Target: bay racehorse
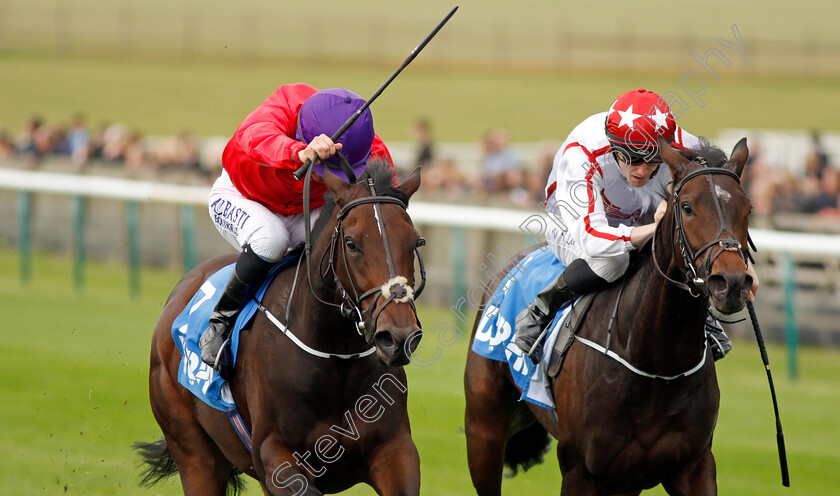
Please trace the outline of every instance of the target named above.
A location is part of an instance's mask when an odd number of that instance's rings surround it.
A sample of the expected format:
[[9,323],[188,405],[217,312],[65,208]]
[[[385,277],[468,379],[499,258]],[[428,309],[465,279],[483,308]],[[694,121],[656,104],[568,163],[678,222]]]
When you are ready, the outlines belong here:
[[[136,444],[147,463],[144,483],[150,485],[178,471],[185,495],[225,495],[228,484],[234,489],[241,487],[240,472],[257,479],[266,495],[338,493],[360,482],[369,484],[381,495],[418,495],[420,481],[418,453],[411,436],[407,408],[407,383],[404,368],[422,335],[412,297],[423,287],[414,288],[417,247],[424,244],[406,211],[407,201],[420,185],[419,168],[397,187],[392,169],[381,163],[372,163],[358,183],[351,185],[326,172],[325,182],[329,190],[322,213],[313,230],[312,254],[279,274],[270,285],[262,301],[263,308],[241,336],[236,365],[228,385],[251,436],[251,452],[235,432],[226,414],[203,403],[177,382],[181,355],[171,337],[171,325],[206,279],[218,269],[235,261],[235,255],[216,258],[197,266],[178,283],[168,299],[153,333],[149,380],[152,411],[165,436],[160,442]],[[285,335],[269,318],[279,321],[295,336]]]
[[[749,154],[745,138],[736,145],[728,161],[724,153],[706,142],[698,150],[679,153],[660,140],[660,153],[673,176],[673,195],[653,237],[625,278],[596,296],[580,327],[560,372],[550,383],[556,406],[556,419],[549,410],[518,400],[521,391],[515,387],[506,363],[492,361],[469,350],[465,374],[467,450],[471,477],[479,496],[500,495],[504,464],[515,470],[540,462],[549,445],[549,434],[557,439],[557,455],[562,475],[561,495],[634,495],[661,483],[669,495],[694,496],[717,494],[715,461],[711,449],[720,401],[714,364],[704,336],[704,323],[710,304],[723,315],[743,309],[753,280],[747,273],[749,200],[738,181]],[[525,255],[521,254],[506,268],[505,273]],[[614,355],[604,354],[605,344]],[[601,348],[586,346],[584,340]]]

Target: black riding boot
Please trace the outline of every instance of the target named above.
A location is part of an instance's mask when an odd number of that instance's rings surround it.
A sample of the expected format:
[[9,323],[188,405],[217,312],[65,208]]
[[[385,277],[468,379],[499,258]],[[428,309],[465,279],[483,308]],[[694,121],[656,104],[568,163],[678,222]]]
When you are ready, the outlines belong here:
[[226,379],[234,359],[230,354],[229,346],[224,345],[227,340],[251,288],[261,284],[274,262],[266,261],[251,251],[250,246],[246,246],[239,258],[233,271],[212,314],[209,319],[209,327],[202,336],[199,343],[202,361],[221,373]]
[[565,271],[553,282],[536,296],[534,301],[516,317],[514,343],[536,364],[542,359],[542,339],[544,330],[550,323],[561,306],[575,296],[574,292],[566,286]]
[[564,303],[575,297],[605,288],[609,283],[595,273],[583,259],[576,259],[570,263],[559,277],[550,285],[537,295],[534,302],[516,317],[514,342],[535,364],[540,362],[543,354],[542,349],[544,332],[553,319],[555,314]]

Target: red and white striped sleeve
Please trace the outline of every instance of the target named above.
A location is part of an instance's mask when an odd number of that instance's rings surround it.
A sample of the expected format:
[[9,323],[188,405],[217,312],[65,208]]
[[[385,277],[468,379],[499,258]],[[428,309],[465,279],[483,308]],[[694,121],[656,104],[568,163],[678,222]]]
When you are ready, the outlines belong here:
[[588,257],[608,257],[617,256],[633,249],[630,239],[630,232],[634,227],[622,224],[615,227],[610,226],[605,212],[602,193],[603,189],[602,183],[603,179],[600,168],[597,164],[591,168],[586,177],[588,204],[586,213],[577,227],[582,250]]
[[575,143],[571,143],[562,150],[555,161],[556,176],[553,189],[546,205],[552,217],[561,221],[573,240],[579,246],[574,249],[589,257],[609,257],[619,255],[633,249],[630,239],[631,226],[621,225],[614,227],[610,226],[605,212],[602,193],[603,187],[603,175],[596,158],[604,154],[603,150],[590,151]]

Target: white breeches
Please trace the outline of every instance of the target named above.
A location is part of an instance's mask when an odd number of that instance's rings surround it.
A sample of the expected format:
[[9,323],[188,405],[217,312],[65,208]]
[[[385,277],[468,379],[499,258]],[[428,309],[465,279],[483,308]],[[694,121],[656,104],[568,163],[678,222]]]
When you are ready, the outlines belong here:
[[567,231],[555,225],[549,227],[546,233],[546,239],[551,250],[564,265],[568,265],[576,259],[584,259],[593,272],[608,282],[614,282],[624,274],[629,265],[629,253],[626,252],[620,255],[611,257],[590,257],[579,250],[580,242],[572,238]]
[[[233,185],[227,172],[223,170],[211,189],[209,197],[209,214],[215,226],[222,236],[240,252],[247,244],[259,256],[267,261],[277,261],[284,255],[289,247],[294,247],[305,241],[304,217],[303,213],[286,216],[272,211],[260,203],[245,198]],[[319,218],[321,207],[311,210],[311,226]]]

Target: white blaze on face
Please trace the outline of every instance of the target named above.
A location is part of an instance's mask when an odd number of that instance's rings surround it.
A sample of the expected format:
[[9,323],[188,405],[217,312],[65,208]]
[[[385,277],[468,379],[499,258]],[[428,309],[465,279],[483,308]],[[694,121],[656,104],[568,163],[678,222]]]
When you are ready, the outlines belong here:
[[720,185],[715,185],[715,189],[716,193],[718,196],[724,203],[729,201],[731,198],[731,194],[723,189]]
[[382,226],[383,224],[379,216],[378,209],[374,207],[374,211],[375,217],[377,220],[377,225],[380,235],[381,237],[382,235]]

